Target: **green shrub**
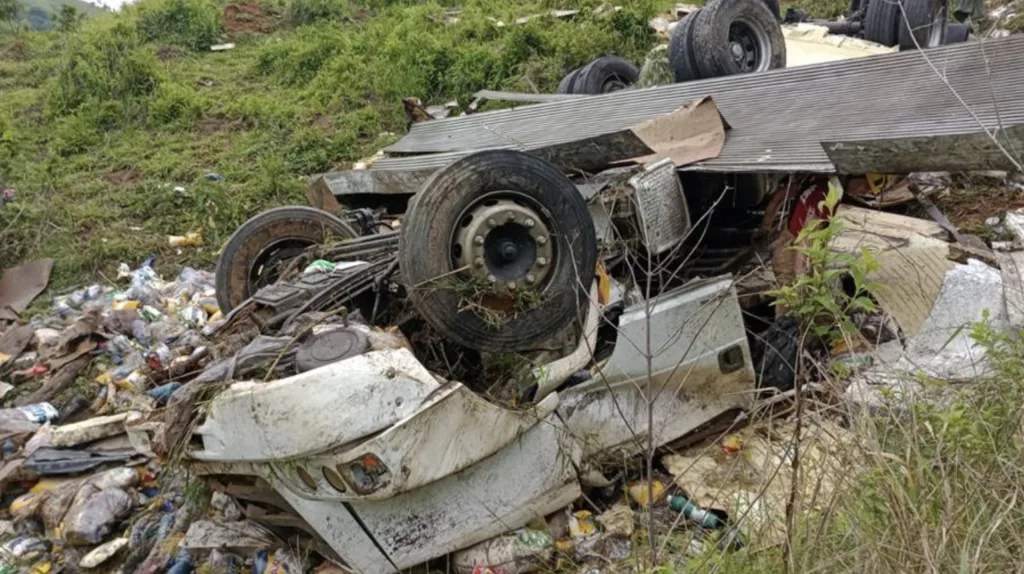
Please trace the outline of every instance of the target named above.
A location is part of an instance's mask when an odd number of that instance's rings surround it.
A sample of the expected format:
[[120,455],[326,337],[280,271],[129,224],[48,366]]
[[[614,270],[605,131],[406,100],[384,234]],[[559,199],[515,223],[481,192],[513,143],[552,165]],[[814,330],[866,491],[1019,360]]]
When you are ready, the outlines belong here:
[[155,58],[150,50],[140,46],[134,29],[124,23],[118,23],[108,28],[92,30],[88,33],[76,36],[69,43],[57,71],[57,76],[49,93],[48,102],[51,112],[61,116],[72,113],[88,101],[99,102],[115,100],[125,102],[133,102],[152,93],[162,81]]
[[103,135],[94,118],[83,111],[60,119],[57,124],[56,136],[52,145],[53,151],[62,157],[66,157],[84,152],[102,141]]
[[288,7],[288,15],[291,22],[294,26],[307,25],[322,20],[338,20],[345,12],[345,8],[342,4],[335,0],[292,0]]
[[137,26],[145,41],[158,41],[180,46],[196,51],[206,50],[211,45],[217,43],[221,28],[221,10],[210,0],[152,0],[137,6]]
[[193,89],[184,87],[178,84],[164,84],[159,87],[151,99],[149,106],[149,118],[151,122],[158,125],[163,124],[180,123],[184,125],[190,125],[201,117],[206,106],[204,99]]

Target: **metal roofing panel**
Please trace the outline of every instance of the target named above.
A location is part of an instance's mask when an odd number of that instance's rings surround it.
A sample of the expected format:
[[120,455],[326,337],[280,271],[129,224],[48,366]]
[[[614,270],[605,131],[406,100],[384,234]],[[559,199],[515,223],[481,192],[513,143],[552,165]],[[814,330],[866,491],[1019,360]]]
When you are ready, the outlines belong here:
[[[967,133],[979,131],[978,118],[987,126],[1024,124],[1024,35],[936,48],[921,52],[903,52],[748,75],[726,77],[522,107],[416,124],[406,137],[386,150],[392,153],[435,154],[379,160],[373,169],[438,168],[469,152],[489,148],[534,149],[622,129],[673,110],[701,96],[711,95],[732,128],[721,156],[692,168],[721,171],[831,171],[833,167],[819,142]],[[953,91],[972,108],[973,118]]]

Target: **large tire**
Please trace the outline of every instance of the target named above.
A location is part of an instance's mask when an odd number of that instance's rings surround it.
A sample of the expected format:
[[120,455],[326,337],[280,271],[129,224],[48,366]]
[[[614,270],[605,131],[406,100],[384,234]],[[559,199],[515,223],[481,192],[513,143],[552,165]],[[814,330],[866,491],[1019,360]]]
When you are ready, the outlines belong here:
[[692,41],[694,24],[700,9],[688,14],[677,24],[672,33],[669,45],[669,61],[676,83],[700,79],[701,77],[694,54]]
[[895,46],[898,42],[899,23],[901,19],[900,10],[896,0],[870,0],[867,6],[863,26],[865,39],[890,47]]
[[951,23],[947,25],[945,44],[954,44],[966,42],[969,38],[971,30],[969,25],[961,23]]
[[906,21],[902,14],[898,14],[899,31],[898,36],[899,45],[901,50],[916,49],[918,45],[922,48],[929,48],[944,45],[947,33],[948,0],[902,0],[906,14]]
[[[521,152],[506,150],[482,151],[463,158],[436,173],[410,201],[403,223],[400,245],[400,266],[411,300],[424,319],[442,335],[463,346],[484,351],[524,350],[535,348],[583,317],[582,307],[592,282],[597,259],[597,246],[594,226],[584,200],[570,180],[558,169],[539,159]],[[447,278],[458,280],[453,244],[457,231],[471,224],[464,215],[471,209],[498,193],[514,193],[538,213],[550,230],[554,252],[546,280],[536,287],[541,296],[537,305],[531,309],[504,317],[499,327],[476,311],[462,308],[464,301],[453,287],[444,283]]]
[[575,83],[583,67],[574,70],[562,78],[557,89],[556,93],[561,94],[572,94]]
[[274,281],[273,273],[260,275],[258,268],[271,263],[282,263],[295,256],[308,246],[323,243],[331,238],[353,238],[359,236],[345,221],[325,211],[305,206],[291,206],[271,209],[260,213],[250,219],[237,229],[227,242],[217,262],[215,278],[216,295],[221,311],[226,313],[253,295],[258,285]]
[[575,80],[571,93],[597,95],[616,91],[632,85],[636,82],[639,76],[639,70],[635,65],[617,56],[605,56],[595,60],[581,70]]
[[[786,57],[785,43],[780,24],[765,3],[748,0],[712,0],[699,13],[694,24],[692,44],[696,62],[702,77],[707,78],[762,71],[785,67]],[[743,48],[742,56],[739,60],[733,56],[732,45],[734,39],[740,40]]]

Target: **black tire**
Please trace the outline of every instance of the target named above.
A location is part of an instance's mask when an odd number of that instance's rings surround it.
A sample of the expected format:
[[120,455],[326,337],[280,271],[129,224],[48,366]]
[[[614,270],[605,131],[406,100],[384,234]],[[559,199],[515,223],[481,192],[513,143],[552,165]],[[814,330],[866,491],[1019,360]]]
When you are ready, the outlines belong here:
[[[702,78],[709,78],[781,68],[785,67],[786,56],[785,43],[780,24],[765,3],[746,0],[712,0],[699,13],[693,26],[692,45],[697,65]],[[750,51],[744,55],[750,58],[740,62],[732,56],[730,38],[734,31],[741,33],[750,41]]]
[[635,84],[639,76],[639,70],[635,65],[617,56],[605,56],[595,60],[581,70],[578,75],[572,88],[572,93],[595,95],[613,92]]
[[572,90],[576,80],[583,67],[574,70],[562,78],[556,91],[559,94],[570,94],[574,93]]
[[947,33],[948,0],[902,0],[906,14],[906,21],[902,14],[898,14],[899,31],[898,36],[899,45],[901,50],[916,49],[918,45],[922,48],[929,48],[944,45]]
[[863,25],[864,35],[867,40],[891,47],[898,43],[899,22],[901,18],[899,7],[896,0],[870,0],[867,6]]
[[945,44],[949,45],[950,44],[963,43],[968,40],[971,32],[970,26],[962,23],[951,23],[947,25]]
[[291,206],[271,209],[260,213],[248,220],[234,232],[224,247],[218,259],[215,276],[216,295],[221,311],[226,313],[253,295],[257,284],[267,284],[275,279],[273,270],[269,270],[259,277],[254,277],[255,268],[271,262],[282,263],[292,258],[308,246],[324,242],[332,237],[353,238],[359,236],[346,222],[331,213],[305,206]]
[[672,33],[669,45],[669,63],[674,75],[675,83],[701,79],[700,72],[697,66],[692,44],[693,28],[700,9],[688,14],[677,24]]
[[[427,322],[442,335],[463,346],[484,351],[522,350],[531,349],[554,336],[583,315],[582,305],[592,282],[597,259],[596,234],[585,201],[570,180],[557,168],[535,157],[513,150],[490,150],[464,157],[436,173],[410,201],[403,223],[400,244],[400,267],[413,304]],[[454,233],[460,224],[465,225],[464,212],[487,195],[496,192],[515,192],[542,214],[551,232],[555,253],[547,279],[538,288],[543,296],[537,307],[505,318],[497,328],[474,310],[460,310],[460,296],[450,288],[445,288],[438,278],[455,277],[452,247]]]

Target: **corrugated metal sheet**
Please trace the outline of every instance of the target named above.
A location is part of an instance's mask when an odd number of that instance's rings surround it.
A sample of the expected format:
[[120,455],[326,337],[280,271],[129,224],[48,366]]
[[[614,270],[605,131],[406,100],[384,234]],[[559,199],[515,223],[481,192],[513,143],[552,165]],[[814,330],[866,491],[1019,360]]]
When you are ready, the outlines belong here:
[[[819,142],[970,133],[979,131],[979,126],[942,80],[946,80],[987,126],[996,127],[998,114],[1004,126],[1024,123],[1024,35],[931,49],[924,52],[903,52],[741,76],[734,76],[529,106],[417,124],[407,136],[386,150],[391,153],[432,154],[380,160],[373,169],[438,168],[469,152],[489,148],[509,148],[529,150],[619,130],[673,110],[701,96],[711,95],[732,128],[721,156],[693,168],[720,171],[833,171],[833,167]],[[942,77],[931,68],[921,54],[927,55]]]

